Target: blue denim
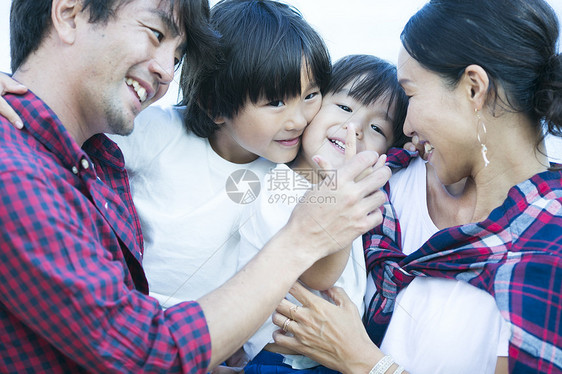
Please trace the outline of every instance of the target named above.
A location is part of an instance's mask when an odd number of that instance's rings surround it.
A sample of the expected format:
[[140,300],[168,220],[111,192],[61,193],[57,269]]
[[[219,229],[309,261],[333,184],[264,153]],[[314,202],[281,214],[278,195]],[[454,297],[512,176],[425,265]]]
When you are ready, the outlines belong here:
[[290,366],[284,363],[283,362],[283,355],[263,350],[259,354],[244,367],[244,374],[285,374],[289,373],[310,374],[338,374],[338,372],[322,366],[317,366],[312,368],[300,370],[294,369]]

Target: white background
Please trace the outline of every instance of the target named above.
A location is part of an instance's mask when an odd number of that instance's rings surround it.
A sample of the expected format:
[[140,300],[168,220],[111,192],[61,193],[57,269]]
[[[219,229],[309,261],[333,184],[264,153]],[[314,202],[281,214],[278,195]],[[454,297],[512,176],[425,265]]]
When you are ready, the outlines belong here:
[[[396,63],[400,43],[399,36],[402,29],[409,17],[425,4],[427,0],[286,0],[285,2],[295,6],[323,37],[330,51],[333,62],[344,55],[360,53],[375,55]],[[9,14],[10,0],[0,0],[0,71],[10,72],[9,41]],[[173,83],[167,95],[158,102],[159,105],[169,105],[177,103],[178,85]],[[562,160],[562,138],[551,144],[550,151],[556,153],[556,158]],[[562,15],[562,0],[547,0],[561,19]],[[219,0],[210,0],[212,6]]]

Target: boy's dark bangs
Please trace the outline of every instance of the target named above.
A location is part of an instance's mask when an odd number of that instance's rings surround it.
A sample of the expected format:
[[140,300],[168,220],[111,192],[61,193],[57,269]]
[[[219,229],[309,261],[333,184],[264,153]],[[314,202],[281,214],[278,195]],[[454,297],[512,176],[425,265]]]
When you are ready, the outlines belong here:
[[329,56],[321,39],[310,40],[306,35],[293,32],[276,35],[275,40],[270,40],[271,44],[263,51],[259,55],[259,61],[252,65],[257,68],[253,75],[250,71],[248,78],[248,95],[251,101],[255,103],[259,100],[266,99],[270,101],[279,100],[300,96],[303,87],[302,76],[303,71],[307,73],[309,82],[317,85],[320,90],[324,88],[328,82],[331,69]]
[[[386,98],[390,94],[391,89],[388,85],[384,84],[384,80],[378,79],[373,79],[367,75],[354,80],[350,86],[349,96],[365,105],[369,105],[382,98]],[[346,81],[343,86],[349,83]]]
[[266,99],[270,101],[276,100],[280,100],[300,94],[301,90],[301,79],[302,53],[300,50],[300,41],[290,37],[285,37],[272,42],[278,45],[273,45],[264,53],[257,56],[260,60],[255,63],[256,72],[249,72],[248,81],[249,81],[248,92],[250,100],[255,103],[259,100]]

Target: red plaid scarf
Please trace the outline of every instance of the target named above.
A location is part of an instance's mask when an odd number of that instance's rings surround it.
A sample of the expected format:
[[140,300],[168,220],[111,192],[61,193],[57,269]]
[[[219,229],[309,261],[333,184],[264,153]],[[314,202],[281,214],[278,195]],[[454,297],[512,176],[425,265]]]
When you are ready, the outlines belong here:
[[[562,372],[562,301],[561,297],[562,281],[562,171],[548,171],[539,174],[511,188],[504,203],[492,211],[488,218],[482,222],[449,228],[437,232],[418,250],[407,256],[400,249],[400,226],[392,205],[387,201],[383,208],[384,223],[364,236],[364,240],[367,269],[373,277],[378,291],[370,302],[365,318],[366,329],[375,343],[380,344],[390,321],[397,293],[417,276],[431,276],[465,281],[489,293],[493,296],[502,315],[510,325],[512,334],[509,343],[509,372]],[[391,152],[389,159],[396,166],[408,164],[410,157],[403,152]]]

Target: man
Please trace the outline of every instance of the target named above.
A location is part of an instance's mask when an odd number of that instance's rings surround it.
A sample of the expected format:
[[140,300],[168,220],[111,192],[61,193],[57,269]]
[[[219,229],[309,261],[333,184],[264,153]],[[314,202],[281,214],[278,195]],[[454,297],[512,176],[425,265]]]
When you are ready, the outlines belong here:
[[173,76],[174,66],[186,51],[188,68],[196,71],[205,65],[203,45],[210,34],[204,27],[209,5],[202,0],[13,0],[11,15],[12,63],[15,78],[31,90],[23,96],[6,95],[8,101],[22,119],[25,127],[21,132],[0,118],[0,262],[0,330],[0,372],[207,372],[232,354],[263,323],[302,272],[320,258],[348,246],[353,239],[381,221],[378,209],[383,197],[377,190],[389,176],[388,168],[377,169],[356,182],[355,178],[373,165],[377,155],[368,153],[358,155],[338,173],[338,190],[323,185],[311,193],[309,201],[326,200],[336,204],[304,204],[296,208],[289,222],[244,269],[220,288],[196,301],[180,303],[163,311],[157,301],[147,295],[148,287],[141,265],[142,238],[119,148],[101,133],[130,134],[136,114],[163,95]]

